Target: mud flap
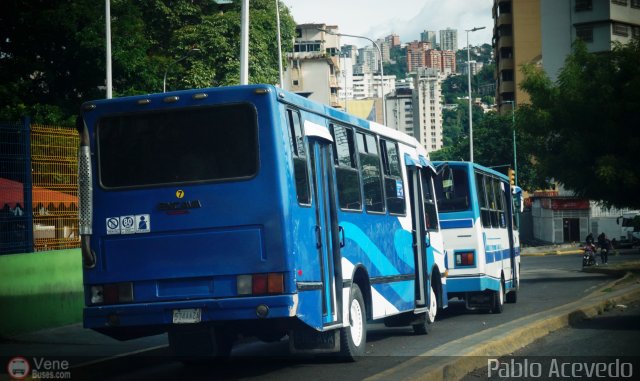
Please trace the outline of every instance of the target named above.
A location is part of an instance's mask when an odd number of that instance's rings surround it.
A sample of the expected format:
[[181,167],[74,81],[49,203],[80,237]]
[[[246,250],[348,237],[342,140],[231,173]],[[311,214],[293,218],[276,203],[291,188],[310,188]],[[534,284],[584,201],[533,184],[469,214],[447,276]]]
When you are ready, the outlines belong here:
[[289,351],[293,354],[306,354],[329,353],[340,352],[340,329],[334,329],[321,332],[305,325],[300,324],[299,326],[289,332]]

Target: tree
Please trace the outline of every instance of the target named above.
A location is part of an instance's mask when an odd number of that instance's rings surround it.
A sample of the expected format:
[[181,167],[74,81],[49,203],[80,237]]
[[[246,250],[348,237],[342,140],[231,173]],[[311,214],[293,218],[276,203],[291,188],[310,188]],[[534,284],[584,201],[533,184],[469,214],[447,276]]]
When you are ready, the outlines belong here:
[[[31,115],[33,122],[71,124],[79,106],[83,101],[105,97],[105,70],[104,3],[93,0],[58,1],[40,0],[7,0],[0,3],[0,119],[14,120],[26,114]],[[113,96],[122,96],[162,91],[163,75],[167,72],[168,89],[209,87],[235,84],[239,83],[240,2],[222,6],[210,0],[150,0],[142,2],[127,0],[111,0],[111,13],[113,72]],[[278,83],[278,74],[275,3],[271,0],[252,0],[250,11],[250,82],[255,83]],[[280,3],[283,51],[291,51],[295,25],[287,7]],[[174,62],[195,47],[199,52],[178,63]]]
[[[515,167],[513,159],[513,124],[511,114],[501,115],[494,112],[489,112],[479,119],[474,118],[474,162],[489,167],[494,167],[497,171],[507,174],[507,169]],[[516,129],[516,135],[518,170],[518,185],[524,189],[533,190],[543,185],[535,169],[530,163],[529,147],[521,134]],[[467,135],[456,144],[447,146],[441,150],[431,153],[430,159],[441,161],[469,160],[469,141]]]
[[640,135],[637,130],[640,123],[640,39],[635,39],[627,45],[615,44],[611,51],[594,54],[588,52],[584,43],[579,41],[574,44],[572,52],[567,58],[556,83],[552,83],[540,68],[530,65],[522,67],[525,78],[520,87],[531,95],[531,105],[520,105],[518,127],[523,133],[535,158],[535,167],[541,177],[552,178],[562,183],[581,197],[603,201],[607,206],[640,208],[640,167],[637,162],[640,149]]

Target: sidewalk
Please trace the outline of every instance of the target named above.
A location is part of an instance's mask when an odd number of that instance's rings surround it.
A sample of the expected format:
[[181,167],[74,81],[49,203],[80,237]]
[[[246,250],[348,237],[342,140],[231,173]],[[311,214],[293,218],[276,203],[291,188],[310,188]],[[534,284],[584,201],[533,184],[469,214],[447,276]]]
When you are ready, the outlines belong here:
[[448,343],[429,351],[384,372],[365,380],[370,381],[381,381],[389,379],[408,381],[429,380],[440,380],[455,381],[463,379],[468,373],[487,365],[487,360],[509,355],[538,339],[578,321],[591,318],[619,304],[640,300],[640,281],[636,275],[629,273],[625,277],[617,280],[578,301],[534,314]]
[[579,254],[583,252],[581,244],[577,243],[571,244],[561,244],[553,245],[537,246],[533,246],[521,247],[521,255],[526,256],[560,255]]

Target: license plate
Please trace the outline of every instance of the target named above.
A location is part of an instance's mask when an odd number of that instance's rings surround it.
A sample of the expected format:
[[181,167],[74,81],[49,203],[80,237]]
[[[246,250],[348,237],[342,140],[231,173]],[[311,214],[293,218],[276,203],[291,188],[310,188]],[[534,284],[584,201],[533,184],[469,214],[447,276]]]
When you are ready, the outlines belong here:
[[173,310],[173,324],[186,324],[197,323],[201,322],[201,308],[195,308],[193,309],[179,309]]

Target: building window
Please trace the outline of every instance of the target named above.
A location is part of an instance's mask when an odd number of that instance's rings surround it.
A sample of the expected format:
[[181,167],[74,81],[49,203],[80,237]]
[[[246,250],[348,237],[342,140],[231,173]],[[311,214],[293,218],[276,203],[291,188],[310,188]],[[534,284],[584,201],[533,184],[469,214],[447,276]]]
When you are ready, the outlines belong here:
[[629,5],[628,4],[628,0],[611,0],[611,3],[614,4],[625,6]]
[[640,0],[631,0],[631,7],[634,8],[640,8]]
[[297,86],[299,85],[299,81],[297,80],[293,80],[292,83],[293,81],[293,86]]
[[583,26],[581,27],[577,27],[576,30],[576,37],[580,39],[585,42],[593,42],[593,27],[591,26]]
[[575,9],[576,12],[585,11],[591,11],[592,9],[593,3],[592,5],[592,0],[576,0]]
[[628,26],[623,24],[617,23],[613,23],[613,34],[616,35],[627,37],[629,36],[629,30]]

